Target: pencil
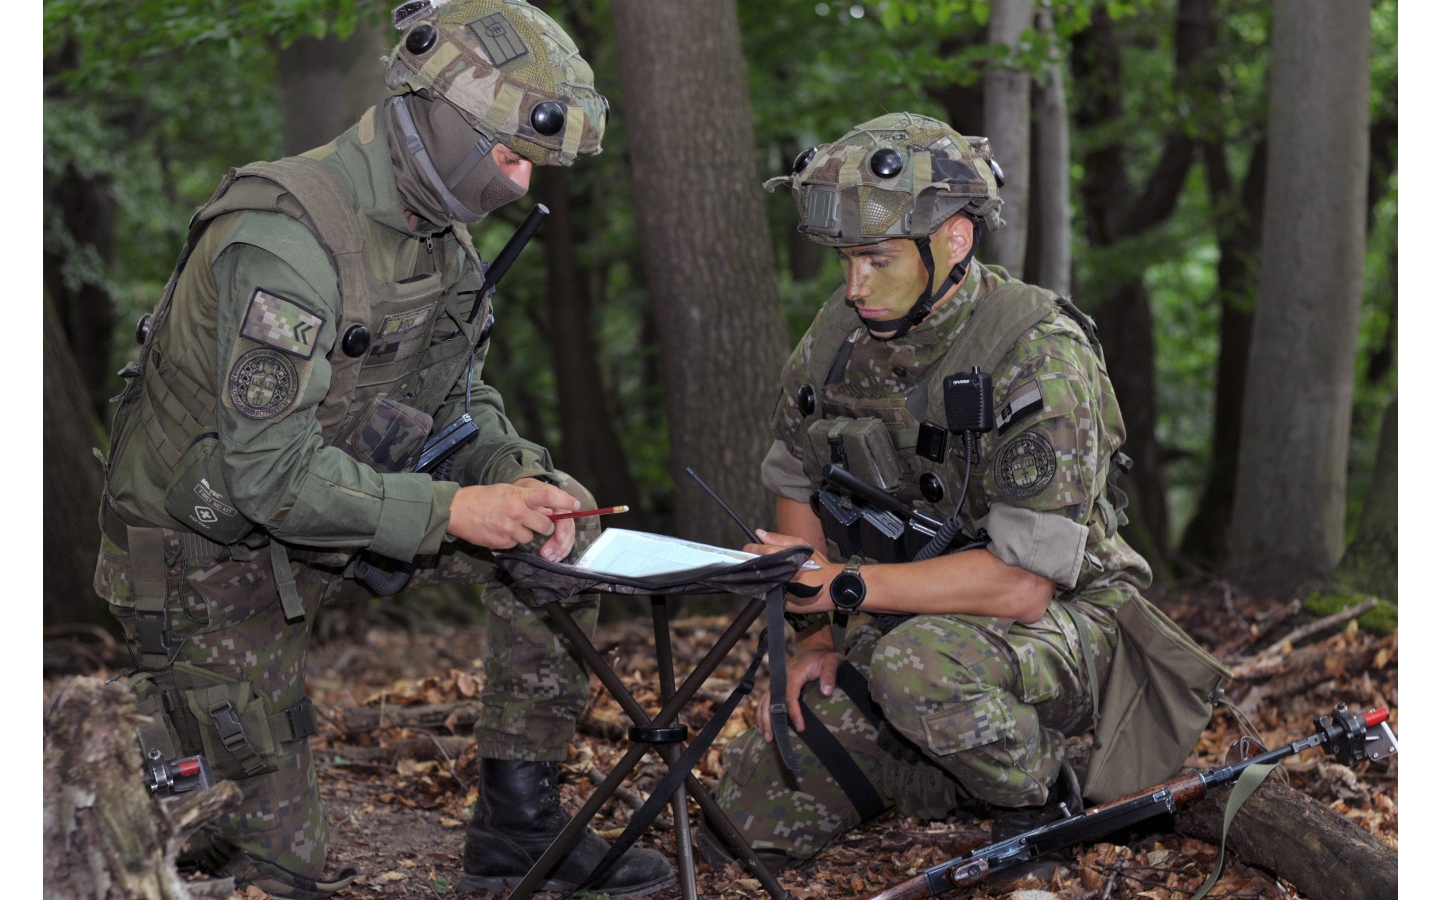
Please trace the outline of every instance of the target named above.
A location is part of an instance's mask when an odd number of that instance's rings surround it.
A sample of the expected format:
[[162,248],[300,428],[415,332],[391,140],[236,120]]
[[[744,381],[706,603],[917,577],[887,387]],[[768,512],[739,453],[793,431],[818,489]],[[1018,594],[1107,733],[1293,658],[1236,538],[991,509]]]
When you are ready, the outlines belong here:
[[554,521],[589,516],[595,516],[628,512],[629,508],[626,504],[610,507],[586,510],[579,510],[570,512],[551,514],[547,517]]

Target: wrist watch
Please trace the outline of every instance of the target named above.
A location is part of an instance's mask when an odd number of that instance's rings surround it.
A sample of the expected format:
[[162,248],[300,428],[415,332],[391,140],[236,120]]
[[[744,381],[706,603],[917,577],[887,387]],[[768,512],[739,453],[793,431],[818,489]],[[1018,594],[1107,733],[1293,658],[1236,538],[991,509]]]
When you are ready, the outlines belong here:
[[859,609],[866,595],[866,585],[859,571],[864,558],[858,555],[850,558],[841,574],[832,579],[830,586],[830,593],[832,601],[838,610],[849,613],[854,612]]

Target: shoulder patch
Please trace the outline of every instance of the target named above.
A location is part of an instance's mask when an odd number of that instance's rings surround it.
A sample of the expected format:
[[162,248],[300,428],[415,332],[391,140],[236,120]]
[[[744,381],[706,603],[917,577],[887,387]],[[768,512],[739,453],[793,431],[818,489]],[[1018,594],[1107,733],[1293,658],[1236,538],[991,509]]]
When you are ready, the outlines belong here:
[[248,351],[235,362],[228,377],[227,396],[232,406],[244,416],[254,419],[270,419],[287,410],[295,401],[299,392],[299,378],[295,365],[288,356],[275,350],[261,347]]
[[315,352],[324,318],[293,301],[258,288],[252,296],[240,332],[243,337],[306,359],[311,358]]
[[996,455],[993,465],[996,481],[1001,491],[1011,498],[1022,499],[1033,497],[1045,489],[1054,478],[1057,468],[1057,457],[1053,446],[1045,435],[1028,430],[1004,445]]
[[1007,398],[1004,405],[996,414],[996,426],[997,436],[1003,435],[1016,425],[1024,421],[1044,407],[1042,393],[1038,384],[1032,380],[1015,389]]

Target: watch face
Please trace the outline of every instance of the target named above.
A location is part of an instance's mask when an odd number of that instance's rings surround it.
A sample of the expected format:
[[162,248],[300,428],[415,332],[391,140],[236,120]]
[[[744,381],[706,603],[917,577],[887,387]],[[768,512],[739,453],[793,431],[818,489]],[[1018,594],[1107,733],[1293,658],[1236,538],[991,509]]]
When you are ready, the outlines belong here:
[[831,583],[831,598],[837,608],[846,611],[853,611],[859,608],[865,596],[866,587],[862,577],[858,573],[846,571],[835,577]]

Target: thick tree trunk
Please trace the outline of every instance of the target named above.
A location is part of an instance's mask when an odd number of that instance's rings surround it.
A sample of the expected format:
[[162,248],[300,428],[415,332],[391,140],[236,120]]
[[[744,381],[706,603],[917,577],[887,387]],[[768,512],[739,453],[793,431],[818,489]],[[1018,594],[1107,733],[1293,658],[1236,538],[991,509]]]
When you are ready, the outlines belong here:
[[576,249],[568,173],[562,169],[546,166],[535,173],[535,194],[551,211],[545,230],[547,333],[555,373],[561,440],[556,456],[558,465],[585,485],[603,505],[631,501],[636,491],[614,424],[618,417],[600,362],[592,292],[599,280],[580,266]]
[[332,34],[323,38],[301,37],[280,52],[278,65],[284,150],[285,154],[296,154],[324,144],[352,126],[363,111],[386,95],[381,57],[390,52],[400,34],[386,24],[362,21],[348,40],[342,40]]
[[786,342],[755,155],[751,110],[734,0],[679,4],[662,0],[616,0],[613,4],[638,232],[660,340],[680,535],[733,545],[742,537],[734,522],[684,472],[691,466],[755,528],[767,523],[774,507],[758,477],[758,468],[772,440],[767,425]]
[[152,797],[143,782],[139,745],[135,737],[133,696],[123,687],[87,677],[62,682],[52,697],[45,718],[43,774],[44,786],[44,897],[65,900],[82,897],[97,900],[185,900],[234,897],[233,879],[187,883],[177,873],[176,859],[189,834],[241,799],[238,787],[227,781],[165,801]]
[[1243,415],[1234,516],[1234,570],[1237,577],[1257,592],[1284,591],[1303,580],[1328,574],[1343,552],[1346,470],[1363,268],[1369,96],[1370,5],[1362,0],[1343,0],[1317,5],[1295,0],[1279,0],[1275,6],[1272,43],[1268,165],[1260,280]]
[[1210,465],[1195,515],[1187,527],[1179,552],[1188,559],[1209,564],[1224,564],[1229,550],[1229,531],[1234,501],[1242,408],[1254,315],[1254,300],[1258,285],[1258,252],[1263,211],[1265,146],[1262,140],[1253,147],[1242,192],[1236,197],[1225,159],[1227,149],[1221,142],[1209,142],[1203,150],[1212,208],[1219,210],[1216,226],[1220,251],[1217,267],[1217,295],[1221,308]]
[[1072,257],[1069,111],[1061,66],[1062,52],[1055,32],[1050,0],[1043,0],[1038,15],[1039,31],[1057,44],[1051,50],[1051,61],[1043,70],[1035,119],[1034,164],[1034,196],[1031,207],[1035,212],[1034,227],[1030,229],[1030,241],[1028,281],[1067,296],[1071,293]]
[[[1275,873],[1296,886],[1302,896],[1316,900],[1354,900],[1360,898],[1393,898],[1398,896],[1398,854],[1343,816],[1280,780],[1279,773],[1272,773],[1241,807],[1226,835],[1225,848],[1247,863]],[[1177,811],[1176,826],[1179,832],[1220,844],[1228,791],[1217,791]]]
[[43,301],[43,446],[44,450],[43,507],[43,619],[45,626],[87,623],[115,627],[91,585],[100,538],[97,516],[102,488],[102,470],[91,449],[104,444],[102,428],[91,410],[82,376],[47,295]]
[[[987,262],[1000,265],[1017,277],[1024,277],[1030,193],[1031,75],[1017,62],[993,66],[984,76],[984,133],[989,139],[996,159],[1006,174],[1006,182],[1001,194],[1006,201],[1002,213],[1006,221],[1005,227],[995,232],[985,232],[980,254]],[[1033,0],[995,0],[991,3],[987,39],[992,48],[1005,51],[1013,59],[1020,36],[1034,22]]]

